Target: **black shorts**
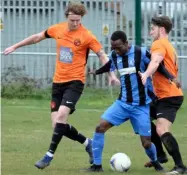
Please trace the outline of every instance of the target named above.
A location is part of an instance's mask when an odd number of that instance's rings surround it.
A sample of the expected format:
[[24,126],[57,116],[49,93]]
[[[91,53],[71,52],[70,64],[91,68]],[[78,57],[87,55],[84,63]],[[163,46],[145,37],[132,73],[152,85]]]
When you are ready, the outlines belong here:
[[156,117],[159,118],[164,118],[168,120],[172,123],[173,123],[176,117],[176,114],[178,110],[181,106],[183,102],[183,96],[177,96],[175,97],[171,97],[167,98],[159,99],[156,106],[156,113],[157,113]]
[[84,84],[79,80],[75,80],[73,81],[62,83],[53,83],[52,86],[52,93],[51,108],[51,112],[59,111],[58,110],[61,105],[63,105],[69,107],[71,110],[70,114],[72,114],[75,110],[75,106],[81,95],[84,88]]
[[150,102],[150,114],[151,120],[156,120],[157,118],[156,104],[152,102],[151,104]]

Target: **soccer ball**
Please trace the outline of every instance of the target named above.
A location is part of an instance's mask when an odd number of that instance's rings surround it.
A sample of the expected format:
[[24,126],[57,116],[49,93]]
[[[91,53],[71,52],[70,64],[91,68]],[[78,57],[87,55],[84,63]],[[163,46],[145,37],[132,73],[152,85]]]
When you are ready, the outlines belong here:
[[110,166],[113,171],[122,172],[127,172],[129,169],[131,165],[131,161],[130,159],[126,154],[122,153],[117,153],[113,155],[110,160]]

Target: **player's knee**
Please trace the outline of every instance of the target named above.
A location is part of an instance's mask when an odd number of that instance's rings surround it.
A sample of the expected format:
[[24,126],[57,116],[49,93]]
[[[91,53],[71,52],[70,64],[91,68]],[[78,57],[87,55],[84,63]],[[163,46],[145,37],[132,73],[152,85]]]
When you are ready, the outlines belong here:
[[157,125],[156,128],[157,133],[160,137],[161,136],[166,132],[167,132],[165,128],[163,126],[159,125]]
[[142,144],[142,145],[145,149],[149,149],[151,146],[151,141],[147,140],[145,140]]
[[151,147],[151,138],[149,137],[141,137],[142,145],[145,149],[147,149]]
[[95,131],[98,133],[103,133],[107,130],[106,129],[105,125],[101,124],[100,124],[96,127]]
[[58,113],[56,117],[55,122],[56,122],[66,123],[67,122],[68,114],[65,112],[62,111],[58,112]]

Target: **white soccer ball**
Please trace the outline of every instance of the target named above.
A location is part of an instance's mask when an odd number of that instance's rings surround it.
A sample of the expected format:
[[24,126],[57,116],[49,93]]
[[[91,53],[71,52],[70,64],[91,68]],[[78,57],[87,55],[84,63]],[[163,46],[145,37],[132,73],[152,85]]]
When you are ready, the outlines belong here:
[[113,155],[110,160],[110,166],[113,171],[122,172],[127,172],[129,169],[131,165],[131,161],[130,159],[126,154],[122,153],[117,153]]

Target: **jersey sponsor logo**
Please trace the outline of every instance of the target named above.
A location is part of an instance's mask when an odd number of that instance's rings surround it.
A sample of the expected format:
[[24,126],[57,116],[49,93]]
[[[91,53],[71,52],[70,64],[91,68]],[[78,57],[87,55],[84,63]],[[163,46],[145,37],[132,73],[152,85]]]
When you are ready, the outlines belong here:
[[134,67],[128,67],[130,68],[126,68],[120,69],[118,70],[120,74],[120,76],[123,76],[124,75],[136,73],[136,68]]
[[60,61],[66,63],[72,63],[73,52],[72,52],[71,48],[65,47],[60,47]]
[[75,47],[76,46],[80,46],[81,42],[81,40],[79,39],[75,39],[74,42]]

